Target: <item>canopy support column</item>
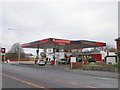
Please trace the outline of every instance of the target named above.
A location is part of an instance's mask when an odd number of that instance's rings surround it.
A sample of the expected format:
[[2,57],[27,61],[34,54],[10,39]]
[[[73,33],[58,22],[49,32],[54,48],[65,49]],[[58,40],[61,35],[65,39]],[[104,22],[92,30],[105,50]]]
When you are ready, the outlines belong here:
[[39,44],[36,51],[37,57],[36,59],[39,59]]
[[56,60],[55,53],[56,55],[55,51],[56,53],[56,48],[53,48],[53,55],[54,53],[53,58],[56,66]]

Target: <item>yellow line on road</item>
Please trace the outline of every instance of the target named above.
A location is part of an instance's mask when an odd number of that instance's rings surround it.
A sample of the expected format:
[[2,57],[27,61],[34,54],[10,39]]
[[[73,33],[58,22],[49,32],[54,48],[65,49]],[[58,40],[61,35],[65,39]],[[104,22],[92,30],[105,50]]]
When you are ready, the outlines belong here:
[[47,88],[49,87],[45,87],[41,85],[30,82],[17,78],[6,74],[0,73],[0,75],[1,75],[11,78],[15,80],[17,80],[24,83],[31,85],[36,87],[41,88],[48,90]]

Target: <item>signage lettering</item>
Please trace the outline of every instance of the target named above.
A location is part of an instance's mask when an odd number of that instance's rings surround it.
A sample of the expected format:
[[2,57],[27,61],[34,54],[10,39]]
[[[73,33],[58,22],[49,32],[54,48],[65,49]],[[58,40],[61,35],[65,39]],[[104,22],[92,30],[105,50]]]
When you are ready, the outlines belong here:
[[65,43],[59,43],[59,45],[65,45]]
[[55,42],[66,43],[70,43],[70,41],[66,40],[54,39],[52,40]]

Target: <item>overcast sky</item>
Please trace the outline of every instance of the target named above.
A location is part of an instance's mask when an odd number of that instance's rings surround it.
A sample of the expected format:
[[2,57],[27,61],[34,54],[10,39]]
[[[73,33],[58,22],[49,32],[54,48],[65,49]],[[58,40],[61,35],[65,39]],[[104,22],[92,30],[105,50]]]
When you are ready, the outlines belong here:
[[[118,4],[117,0],[80,0],[39,0],[39,2],[35,0],[36,1],[29,1],[23,2],[20,0],[17,2],[13,1],[9,2],[6,0],[6,2],[2,2],[1,5],[2,9],[1,7],[2,13],[1,11],[0,16],[2,16],[2,23],[1,21],[2,28],[0,32],[2,35],[0,36],[1,42],[2,40],[1,46],[6,48],[9,50],[12,45],[16,42],[25,43],[29,42],[43,39],[48,38],[56,38],[72,40],[87,40],[104,42],[113,46],[115,46],[115,41],[114,41],[118,36]],[[8,30],[10,28],[13,30]],[[29,51],[28,49],[27,52]]]

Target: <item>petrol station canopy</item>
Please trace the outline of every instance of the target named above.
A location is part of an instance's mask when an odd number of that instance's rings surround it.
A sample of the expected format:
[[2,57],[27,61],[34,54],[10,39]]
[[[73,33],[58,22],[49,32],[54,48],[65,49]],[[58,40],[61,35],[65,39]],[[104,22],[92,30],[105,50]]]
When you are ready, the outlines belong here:
[[84,40],[68,40],[60,39],[52,38],[48,38],[46,39],[40,40],[28,43],[22,44],[22,47],[25,48],[36,48],[45,49],[50,48],[63,49],[67,49],[65,50],[72,49],[78,49],[82,48],[80,49],[85,48],[98,47],[102,47],[106,46],[106,43],[92,41]]

